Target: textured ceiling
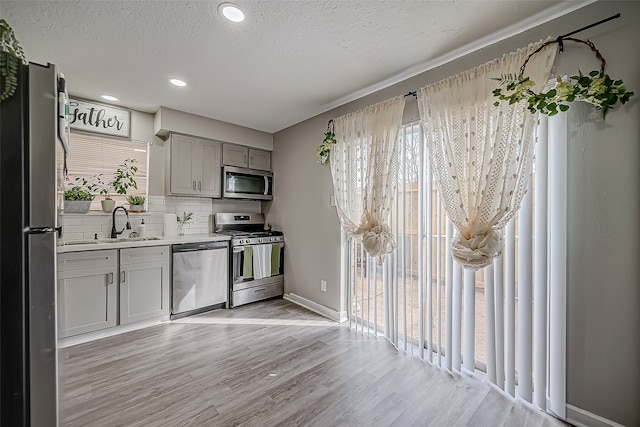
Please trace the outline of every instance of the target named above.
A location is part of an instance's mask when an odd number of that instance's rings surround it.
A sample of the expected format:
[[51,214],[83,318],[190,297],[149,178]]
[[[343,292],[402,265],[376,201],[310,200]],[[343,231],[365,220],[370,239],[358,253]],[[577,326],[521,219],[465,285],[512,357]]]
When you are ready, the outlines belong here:
[[[227,21],[217,14],[218,1],[77,1],[12,1],[0,0],[0,16],[10,22],[30,61],[55,63],[66,74],[72,95],[97,100],[100,93],[109,93],[121,98],[117,105],[154,113],[160,105],[268,132],[275,132],[351,100],[416,74],[442,62],[587,4],[593,0],[564,1],[520,0],[483,1],[357,0],[236,0],[248,19],[239,24]],[[168,77],[178,77],[189,83],[186,88],[174,88],[167,83]]]

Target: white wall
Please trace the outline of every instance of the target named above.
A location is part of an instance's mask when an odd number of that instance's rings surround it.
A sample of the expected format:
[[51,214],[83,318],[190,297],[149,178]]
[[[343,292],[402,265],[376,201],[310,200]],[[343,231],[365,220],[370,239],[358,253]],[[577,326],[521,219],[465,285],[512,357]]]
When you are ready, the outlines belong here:
[[[285,290],[335,310],[343,310],[339,285],[340,231],[335,209],[329,206],[332,185],[329,168],[316,164],[315,147],[321,143],[329,119],[409,91],[473,67],[540,39],[561,34],[621,12],[622,18],[578,35],[593,40],[608,61],[607,69],[613,77],[623,79],[637,95],[631,104],[612,112],[605,123],[576,106],[571,109],[573,126],[569,154],[569,195],[568,336],[568,403],[624,425],[640,425],[640,274],[640,166],[640,57],[637,43],[640,38],[640,2],[619,2],[601,1],[533,29],[279,132],[274,135],[273,167],[277,185],[273,203],[268,212],[268,221],[281,226],[286,236]],[[556,62],[559,71],[573,74],[579,68],[585,71],[597,68],[599,64],[587,48],[566,41],[566,50]],[[320,279],[327,280],[327,293],[320,292]]]

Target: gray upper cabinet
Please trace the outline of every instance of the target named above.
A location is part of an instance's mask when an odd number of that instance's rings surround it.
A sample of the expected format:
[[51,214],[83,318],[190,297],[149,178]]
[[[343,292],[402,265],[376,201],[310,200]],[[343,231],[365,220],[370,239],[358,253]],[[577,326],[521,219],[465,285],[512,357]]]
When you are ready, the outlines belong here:
[[270,171],[271,169],[271,152],[247,147],[234,144],[224,143],[222,149],[222,164],[224,165]]
[[116,326],[117,320],[117,285],[118,281],[117,260],[117,250],[103,250],[99,251],[77,252],[59,254],[58,259],[58,338],[64,338]]
[[233,144],[229,144],[225,143],[222,149],[222,164],[231,166],[242,167],[246,168],[248,164],[248,147],[241,146]]
[[170,251],[169,246],[154,246],[148,247],[124,249],[120,249],[120,324],[122,325],[143,320],[150,319],[169,314],[170,307],[169,294],[169,263]]
[[221,146],[220,142],[177,134],[172,134],[165,149],[166,165],[166,193],[174,195],[185,195],[217,198],[221,197]]
[[249,168],[270,171],[271,169],[271,152],[260,150],[253,149],[249,149]]

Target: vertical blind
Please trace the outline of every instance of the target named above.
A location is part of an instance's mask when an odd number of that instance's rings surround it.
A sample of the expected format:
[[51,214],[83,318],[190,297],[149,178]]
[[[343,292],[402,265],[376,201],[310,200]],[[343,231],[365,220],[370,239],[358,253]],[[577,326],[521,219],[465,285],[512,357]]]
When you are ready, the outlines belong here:
[[[148,144],[144,142],[138,142],[72,132],[70,139],[70,148],[67,160],[68,174],[68,179],[64,184],[64,190],[74,185],[76,177],[83,177],[87,179],[94,175],[103,174],[102,180],[106,182],[112,181],[116,170],[126,159],[136,159],[135,164],[138,168],[135,178],[138,189],[129,188],[126,195],[138,195],[147,196]],[[115,200],[117,205],[126,204],[126,197],[122,195],[117,195],[112,189],[110,197]],[[97,195],[91,205],[91,210],[102,210],[100,201],[105,197]],[[57,154],[58,170],[62,170],[62,152]]]
[[536,149],[535,172],[518,214],[507,224],[505,232],[505,251],[489,265],[480,271],[464,270],[453,260],[449,250],[454,228],[441,203],[422,140],[421,125],[417,122],[404,126],[398,149],[399,165],[397,192],[390,221],[399,246],[380,266],[364,252],[359,237],[345,240],[345,279],[349,288],[350,326],[363,334],[383,335],[397,348],[450,371],[466,371],[486,375],[489,381],[513,397],[517,396],[546,410],[549,398],[549,411],[564,418],[565,395],[564,332],[566,273],[563,269],[566,249],[566,116],[560,115],[551,118],[542,117],[536,129]]

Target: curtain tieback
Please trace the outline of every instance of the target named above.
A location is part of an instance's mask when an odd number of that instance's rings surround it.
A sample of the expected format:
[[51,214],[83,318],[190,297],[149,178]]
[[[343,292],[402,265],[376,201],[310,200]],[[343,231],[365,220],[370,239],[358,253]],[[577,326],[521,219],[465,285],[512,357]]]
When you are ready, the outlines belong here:
[[358,229],[358,234],[362,234],[362,243],[365,250],[371,257],[381,256],[392,252],[396,247],[395,239],[390,227],[386,224],[379,224],[369,221]]
[[468,239],[459,233],[451,240],[451,250],[454,259],[465,268],[477,270],[490,264],[494,258],[500,255],[503,245],[503,238],[501,232],[491,229],[488,231],[471,236]]

